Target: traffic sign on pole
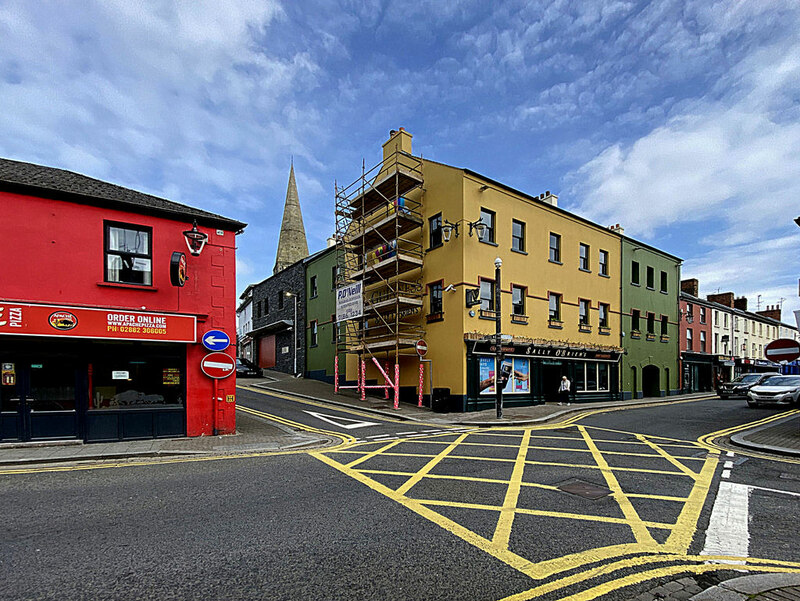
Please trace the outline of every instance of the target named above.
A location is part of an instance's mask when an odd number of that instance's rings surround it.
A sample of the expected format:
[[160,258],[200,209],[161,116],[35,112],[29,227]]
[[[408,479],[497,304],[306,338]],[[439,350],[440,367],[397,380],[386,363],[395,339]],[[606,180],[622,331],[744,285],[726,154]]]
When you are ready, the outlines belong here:
[[230,337],[224,332],[220,330],[211,330],[202,335],[202,343],[205,348],[212,351],[223,351],[230,346]]
[[775,340],[769,343],[765,348],[764,353],[766,358],[771,361],[775,362],[788,361],[792,361],[800,357],[800,343],[794,340],[785,338]]
[[416,351],[421,358],[426,355],[428,348],[427,344],[424,339],[420,339],[415,345]]
[[215,379],[222,379],[228,377],[235,372],[235,360],[227,354],[220,352],[213,352],[205,356],[201,361],[201,369],[206,376]]

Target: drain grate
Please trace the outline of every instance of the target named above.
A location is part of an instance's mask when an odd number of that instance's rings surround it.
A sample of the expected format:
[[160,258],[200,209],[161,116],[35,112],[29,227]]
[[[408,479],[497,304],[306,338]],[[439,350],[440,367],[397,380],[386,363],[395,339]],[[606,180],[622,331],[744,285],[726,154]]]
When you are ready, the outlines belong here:
[[572,479],[556,486],[558,489],[573,495],[592,500],[599,500],[613,493],[610,489],[588,482],[576,479]]

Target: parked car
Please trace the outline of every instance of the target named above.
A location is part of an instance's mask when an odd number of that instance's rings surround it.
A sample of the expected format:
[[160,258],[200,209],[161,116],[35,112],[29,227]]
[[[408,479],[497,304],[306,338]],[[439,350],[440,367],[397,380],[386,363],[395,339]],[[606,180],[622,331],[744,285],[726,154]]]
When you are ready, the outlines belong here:
[[734,398],[747,398],[748,391],[754,386],[759,384],[768,378],[779,374],[773,372],[769,373],[753,373],[740,375],[733,380],[729,382],[722,383],[717,390],[717,394],[721,399]]
[[247,359],[237,358],[236,361],[236,373],[237,377],[259,377],[262,375],[260,369]]
[[768,378],[758,385],[752,387],[748,393],[748,406],[753,407],[764,405],[798,404],[800,397],[800,376],[790,376],[776,375]]

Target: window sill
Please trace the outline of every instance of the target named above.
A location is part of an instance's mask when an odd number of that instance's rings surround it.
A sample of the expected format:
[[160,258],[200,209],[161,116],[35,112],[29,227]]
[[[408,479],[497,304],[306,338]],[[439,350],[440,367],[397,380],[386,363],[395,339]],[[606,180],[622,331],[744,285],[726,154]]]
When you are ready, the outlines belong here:
[[511,248],[510,251],[516,253],[524,255],[528,255],[527,251]]
[[646,286],[647,289],[653,291],[655,291],[655,288],[652,286]]
[[97,286],[106,287],[127,289],[132,290],[136,290],[148,292],[157,292],[159,289],[155,287],[148,285],[131,284],[112,282],[97,282]]
[[610,275],[609,274],[599,273],[597,274],[601,277],[608,278],[610,279]]
[[666,295],[670,294],[667,292],[669,291],[664,290],[660,290],[660,293]]
[[591,333],[592,331],[592,326],[587,324],[580,324],[579,327],[579,331],[583,333]]
[[317,348],[318,346],[318,344],[313,344],[309,345],[309,348]]
[[631,331],[630,334],[630,338],[633,339],[641,339],[641,333],[638,331]]
[[559,320],[549,320],[548,322],[548,326],[549,328],[558,329],[563,329],[563,322]]
[[497,317],[497,312],[493,310],[483,309],[479,309],[479,318],[487,320],[496,321]]
[[429,323],[439,322],[444,320],[443,313],[444,312],[437,312],[439,313],[434,313],[426,315],[426,322]]
[[669,342],[669,336],[663,335],[660,337],[660,341],[664,343]]
[[555,260],[551,259],[549,259],[549,262],[555,264],[559,265],[563,265],[564,264],[560,261]]
[[592,273],[591,270],[579,267],[579,271],[587,273]]
[[517,314],[511,314],[511,322],[516,324],[527,325],[529,318],[527,315]]
[[611,332],[610,328],[606,327],[600,327],[598,331],[599,334],[602,335],[609,336]]
[[630,285],[638,287],[641,287],[641,284],[639,283],[631,282]]
[[485,240],[486,241],[482,240],[479,239],[479,242],[492,246],[497,247],[499,246],[496,242]]
[[655,334],[651,334],[650,333],[646,334],[646,340],[649,341],[654,341],[656,337]]

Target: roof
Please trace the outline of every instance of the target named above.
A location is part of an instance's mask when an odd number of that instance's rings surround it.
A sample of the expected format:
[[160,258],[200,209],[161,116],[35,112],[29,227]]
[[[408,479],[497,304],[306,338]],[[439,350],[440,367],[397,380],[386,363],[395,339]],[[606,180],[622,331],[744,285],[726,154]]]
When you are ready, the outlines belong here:
[[746,310],[738,309],[734,307],[729,307],[720,303],[700,298],[685,292],[681,290],[680,295],[681,300],[715,308],[718,310],[743,316],[747,318],[775,325],[779,325],[790,329],[797,330],[797,327],[758,313]]
[[178,217],[183,221],[195,219],[202,225],[238,232],[246,227],[245,223],[202,210],[106,182],[66,170],[2,158],[0,158],[0,190],[10,192],[125,210],[174,218]]

